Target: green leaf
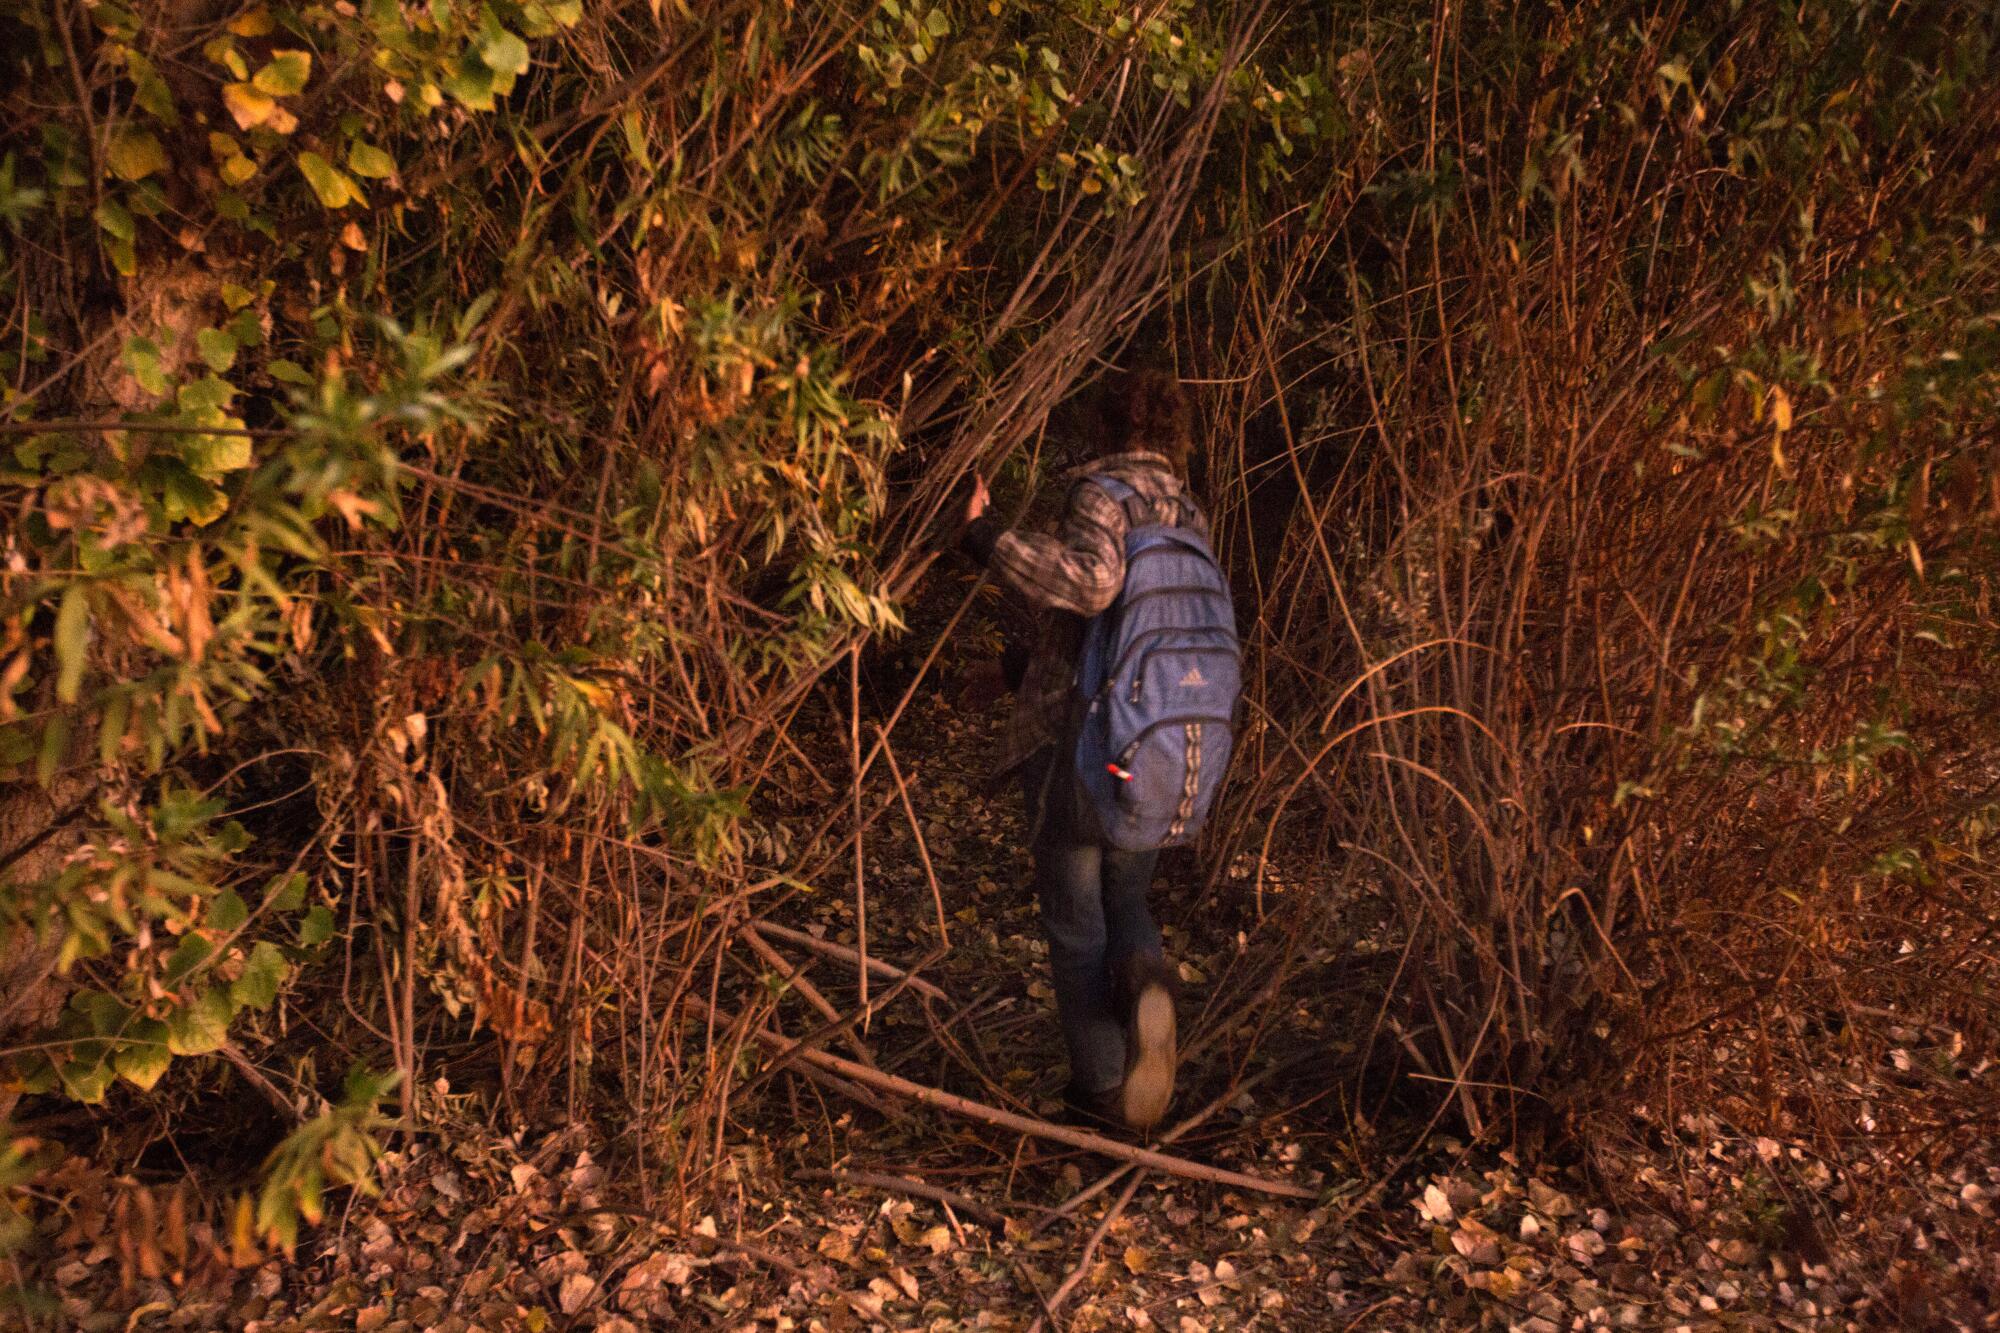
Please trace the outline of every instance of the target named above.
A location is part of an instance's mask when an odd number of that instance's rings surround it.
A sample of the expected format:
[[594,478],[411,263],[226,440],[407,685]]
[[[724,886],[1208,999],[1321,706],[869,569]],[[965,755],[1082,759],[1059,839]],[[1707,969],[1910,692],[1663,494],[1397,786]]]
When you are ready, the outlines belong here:
[[250,467],[252,460],[251,440],[241,435],[200,434],[191,437],[182,445],[181,454],[189,469],[207,481],[216,482],[228,473]]
[[274,97],[294,95],[303,90],[310,76],[312,57],[310,53],[302,50],[280,50],[274,52],[269,62],[250,81],[256,89]]
[[388,178],[396,173],[397,166],[393,157],[386,151],[357,139],[350,146],[347,160],[348,166],[355,174],[372,179]]
[[108,765],[116,760],[128,726],[131,696],[130,692],[122,689],[110,693],[100,722],[99,743],[99,757],[101,763]]
[[95,217],[101,229],[115,238],[129,242],[136,236],[136,224],[130,212],[121,204],[114,200],[107,199],[95,210]]
[[65,590],[54,625],[53,638],[59,669],[57,684],[58,699],[66,704],[77,701],[86,664],[90,613],[86,587],[80,583],[72,583]]
[[47,721],[43,729],[40,749],[36,757],[36,781],[46,788],[51,783],[68,747],[70,732],[70,723],[67,714],[59,713]]
[[335,922],[331,911],[322,904],[315,904],[306,914],[299,926],[299,939],[302,947],[313,948],[328,941],[334,933]]
[[480,59],[491,69],[500,74],[518,75],[526,71],[529,64],[529,50],[521,38],[495,23],[489,23],[479,42]]
[[95,1035],[113,1035],[122,1031],[130,1019],[131,1011],[116,997],[105,992],[85,989],[72,996],[70,1007],[87,1021],[91,1033]]
[[266,884],[265,895],[266,906],[277,912],[290,912],[299,910],[304,904],[306,877],[303,872],[293,872],[286,875],[275,876]]
[[142,1091],[149,1091],[161,1078],[171,1063],[172,1053],[168,1046],[169,1029],[166,1024],[155,1020],[142,1020],[132,1026],[129,1043],[121,1047],[113,1059],[117,1074]]
[[261,1010],[268,1008],[275,998],[290,969],[281,951],[269,941],[259,941],[253,950],[243,974],[231,984],[231,998],[237,1006]]
[[227,372],[234,363],[238,349],[236,339],[226,331],[212,328],[204,328],[197,333],[196,340],[200,355],[212,370],[219,374]]
[[73,1059],[61,1065],[59,1071],[62,1084],[71,1098],[83,1104],[94,1105],[102,1102],[115,1077],[113,1066],[103,1060],[87,1061]]
[[249,913],[246,905],[240,895],[231,890],[225,889],[215,897],[210,907],[205,925],[218,933],[233,932],[247,921]]
[[106,161],[113,174],[123,180],[136,181],[168,169],[169,161],[161,143],[150,131],[128,128],[114,135],[108,147]]
[[159,348],[149,339],[134,336],[125,343],[121,359],[140,387],[150,394],[165,395],[171,386],[159,367]]
[[328,209],[337,210],[352,202],[366,203],[365,198],[352,180],[316,153],[308,151],[299,154],[298,165],[322,205]]
[[182,385],[176,392],[177,405],[183,410],[203,419],[203,424],[219,424],[205,415],[223,411],[234,400],[235,388],[230,383],[213,375],[205,375],[201,379]]
[[135,85],[135,103],[154,117],[169,125],[178,125],[179,119],[171,92],[150,61],[137,51],[128,50],[125,57],[128,72]]
[[310,386],[317,382],[310,373],[293,361],[283,358],[277,358],[268,363],[266,369],[272,378],[281,382],[298,386]]
[[176,1055],[198,1055],[210,1053],[220,1048],[227,1040],[227,1026],[235,1010],[225,988],[215,987],[204,992],[195,1002],[176,1011],[168,1021],[168,1049]]
[[468,50],[459,58],[455,71],[443,81],[444,89],[472,110],[492,110],[495,72],[479,59],[475,52]]
[[182,938],[181,942],[169,957],[164,970],[164,983],[169,986],[177,985],[210,957],[213,950],[208,940],[199,935],[190,934]]

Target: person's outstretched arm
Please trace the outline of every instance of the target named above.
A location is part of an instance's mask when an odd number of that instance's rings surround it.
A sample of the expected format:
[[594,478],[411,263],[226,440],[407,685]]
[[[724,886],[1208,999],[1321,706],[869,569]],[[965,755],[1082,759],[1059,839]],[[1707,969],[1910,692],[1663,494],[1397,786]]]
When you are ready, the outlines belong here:
[[988,499],[984,483],[977,481],[965,513],[968,520],[960,546],[999,580],[1037,606],[1066,610],[1089,616],[1104,611],[1115,599],[1123,584],[1125,519],[1122,509],[1097,486],[1081,481],[1071,490],[1061,532],[1057,536],[1007,529],[985,512]]

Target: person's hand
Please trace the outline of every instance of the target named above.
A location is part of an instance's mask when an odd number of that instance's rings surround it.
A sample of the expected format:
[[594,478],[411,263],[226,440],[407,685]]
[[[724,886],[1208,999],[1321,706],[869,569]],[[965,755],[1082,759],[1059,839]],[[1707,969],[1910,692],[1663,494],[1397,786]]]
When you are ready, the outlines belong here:
[[977,520],[985,513],[990,501],[990,494],[984,479],[975,474],[973,480],[973,490],[967,502],[964,516],[967,523]]

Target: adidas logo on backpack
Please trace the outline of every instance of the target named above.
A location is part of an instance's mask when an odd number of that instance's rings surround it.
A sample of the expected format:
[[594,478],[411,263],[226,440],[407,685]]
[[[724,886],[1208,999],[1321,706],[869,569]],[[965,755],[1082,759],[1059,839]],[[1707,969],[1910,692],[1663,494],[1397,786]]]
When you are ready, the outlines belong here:
[[[1116,601],[1087,625],[1077,678],[1086,708],[1076,744],[1076,774],[1104,841],[1125,851],[1143,851],[1189,842],[1198,833],[1219,789],[1232,747],[1232,718],[1240,688],[1240,647],[1228,585],[1207,543],[1190,527],[1143,522],[1126,533],[1126,581]],[[1114,477],[1099,475],[1089,479],[1131,514],[1138,493]]]

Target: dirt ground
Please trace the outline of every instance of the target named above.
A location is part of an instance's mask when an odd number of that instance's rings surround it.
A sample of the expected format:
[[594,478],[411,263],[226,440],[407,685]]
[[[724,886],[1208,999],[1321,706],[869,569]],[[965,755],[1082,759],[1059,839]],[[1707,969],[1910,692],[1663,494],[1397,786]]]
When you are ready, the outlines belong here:
[[[1733,1137],[1716,1117],[1633,1112],[1625,1150],[1597,1154],[1595,1174],[1452,1137],[1412,1113],[1413,1101],[1370,1083],[1360,1064],[1390,917],[1368,887],[1314,901],[1315,933],[1262,931],[1243,867],[1207,888],[1188,859],[1165,866],[1160,911],[1183,981],[1182,1038],[1193,1049],[1169,1123],[1202,1113],[1166,1150],[1180,1157],[1305,1188],[1298,1200],[1146,1170],[883,1095],[865,1101],[788,1073],[739,1103],[711,1211],[688,1225],[665,1222],[627,1140],[581,1124],[538,1135],[496,1133],[464,1099],[459,1121],[388,1154],[379,1197],[344,1197],[293,1257],[231,1267],[224,1220],[148,1192],[72,1161],[43,1182],[52,1206],[21,1278],[46,1298],[40,1328],[358,1330],[362,1333],[673,1329],[1173,1329],[1726,1329],[2000,1329],[2000,1149],[1920,1174],[1871,1159],[1827,1163],[1786,1142]],[[964,759],[990,753],[995,720],[930,698],[904,727],[921,741],[901,756],[924,846],[906,821],[880,820],[863,845],[870,955],[903,966],[937,955],[922,971],[944,999],[906,990],[873,1016],[859,1042],[883,1071],[1029,1116],[1053,1115],[1064,1074],[1013,794],[987,792]],[[859,926],[851,885],[797,897],[775,919],[794,929],[852,945]],[[858,999],[851,967],[792,947],[780,951],[843,1010]],[[1274,919],[1316,886],[1305,872],[1268,872],[1262,909]],[[1273,1005],[1252,1002],[1289,938],[1291,973]],[[2000,1070],[1937,1072],[2000,1094]],[[802,1032],[815,1016],[795,995],[780,1002]],[[1912,1076],[1896,1069],[1847,1071],[1865,1095],[1866,1079]]]

